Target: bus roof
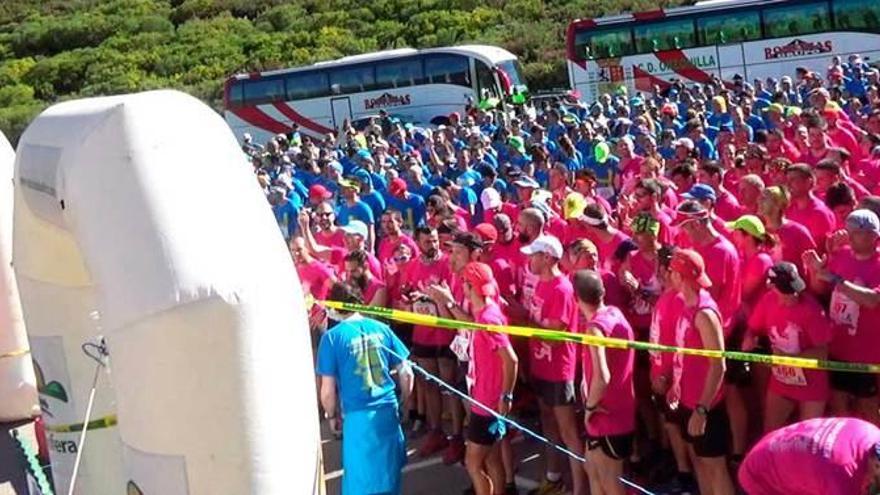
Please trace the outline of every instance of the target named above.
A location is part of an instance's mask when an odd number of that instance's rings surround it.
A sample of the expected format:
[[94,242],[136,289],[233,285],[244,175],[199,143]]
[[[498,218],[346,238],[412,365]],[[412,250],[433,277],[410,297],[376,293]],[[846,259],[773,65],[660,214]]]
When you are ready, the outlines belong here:
[[591,19],[576,19],[571,24],[580,27],[600,26],[604,25],[662,19],[666,17],[673,17],[681,15],[696,14],[734,8],[740,9],[751,6],[763,6],[771,4],[788,2],[793,0],[704,0],[693,5],[648,11],[627,13]]
[[515,55],[502,48],[488,45],[463,45],[459,46],[421,49],[407,48],[394,49],[348,56],[333,60],[318,62],[311,65],[263,72],[233,74],[232,79],[248,79],[255,76],[261,77],[295,72],[321,68],[325,68],[372,61],[383,60],[420,54],[441,53],[451,53],[482,58],[492,64],[500,63],[504,61],[516,59]]

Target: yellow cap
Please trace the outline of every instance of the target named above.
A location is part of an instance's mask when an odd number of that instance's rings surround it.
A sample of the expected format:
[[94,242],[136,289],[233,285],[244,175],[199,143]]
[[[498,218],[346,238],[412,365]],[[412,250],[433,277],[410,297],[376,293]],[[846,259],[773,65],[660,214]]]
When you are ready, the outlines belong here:
[[585,198],[582,194],[576,192],[572,192],[565,197],[563,204],[563,215],[565,219],[577,218],[583,215],[587,202]]

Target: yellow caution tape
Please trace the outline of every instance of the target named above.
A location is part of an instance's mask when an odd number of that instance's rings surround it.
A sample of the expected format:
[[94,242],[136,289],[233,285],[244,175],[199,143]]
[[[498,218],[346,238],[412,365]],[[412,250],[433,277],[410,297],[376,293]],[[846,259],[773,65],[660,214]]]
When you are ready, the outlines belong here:
[[69,433],[82,431],[84,426],[88,430],[94,430],[106,428],[114,426],[117,424],[117,416],[115,415],[110,415],[91,421],[84,425],[84,423],[77,423],[65,425],[46,425],[45,427],[46,431],[57,433]]
[[773,365],[807,369],[852,372],[880,373],[880,364],[856,363],[787,356],[759,354],[735,351],[728,351],[686,348],[645,342],[581,334],[571,332],[516,326],[489,325],[454,320],[431,315],[418,314],[402,310],[330,301],[321,301],[325,306],[339,310],[358,312],[402,322],[425,326],[448,329],[483,330],[517,336],[554,341],[572,342],[577,344],[643,351],[675,353],[719,359],[727,359]]

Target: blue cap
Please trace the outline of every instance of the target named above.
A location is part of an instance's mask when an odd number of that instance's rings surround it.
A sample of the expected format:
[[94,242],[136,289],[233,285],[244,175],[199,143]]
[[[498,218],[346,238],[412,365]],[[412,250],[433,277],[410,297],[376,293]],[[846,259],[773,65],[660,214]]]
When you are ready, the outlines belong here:
[[351,220],[347,225],[340,227],[346,235],[360,235],[363,239],[367,239],[369,230],[366,224],[359,220]]
[[692,187],[689,191],[681,196],[687,199],[699,200],[707,200],[716,201],[716,194],[714,190],[710,185],[699,183]]
[[368,171],[363,169],[359,169],[353,174],[354,178],[358,180],[359,182],[367,184],[372,185],[372,179]]
[[368,150],[364,149],[359,149],[357,152],[357,157],[361,159],[372,159],[372,155],[371,154]]
[[638,96],[631,98],[629,101],[630,106],[632,107],[644,105],[644,100]]
[[337,161],[332,161],[328,163],[328,167],[335,169],[338,173],[342,173],[343,172],[343,168],[341,164]]

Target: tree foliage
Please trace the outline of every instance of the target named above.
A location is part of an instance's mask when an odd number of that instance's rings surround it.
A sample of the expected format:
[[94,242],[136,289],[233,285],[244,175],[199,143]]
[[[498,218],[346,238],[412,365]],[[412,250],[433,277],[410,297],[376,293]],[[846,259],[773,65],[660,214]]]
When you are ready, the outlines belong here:
[[[426,47],[478,42],[503,46],[521,57],[526,78],[534,89],[567,86],[564,56],[564,35],[567,24],[574,18],[594,17],[626,10],[656,9],[659,3],[653,0],[378,0],[367,2],[356,0],[17,0],[0,2],[0,129],[14,140],[34,115],[51,103],[64,99],[168,87],[183,89],[219,108],[223,79],[236,72],[290,67],[357,53],[410,46]],[[663,0],[660,4],[678,4],[683,0]]]

